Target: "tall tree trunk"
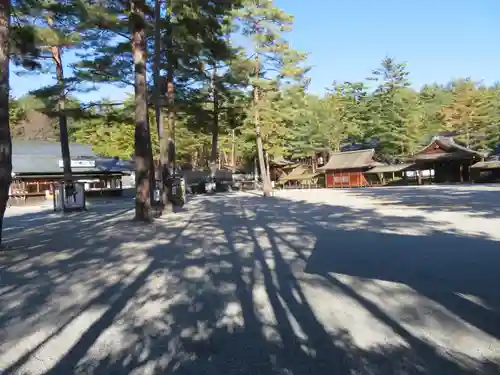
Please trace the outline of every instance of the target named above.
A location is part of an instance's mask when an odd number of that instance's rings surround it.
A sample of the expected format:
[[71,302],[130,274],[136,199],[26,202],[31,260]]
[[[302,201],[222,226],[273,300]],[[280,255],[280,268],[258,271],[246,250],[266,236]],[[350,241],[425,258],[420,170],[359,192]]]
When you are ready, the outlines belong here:
[[162,106],[161,89],[162,85],[160,72],[161,58],[162,35],[160,26],[161,18],[161,12],[162,0],[155,0],[155,47],[154,70],[154,97],[155,115],[160,147],[160,161],[158,171],[158,175],[160,182],[160,195],[161,203],[163,206],[167,204],[167,196],[165,186],[165,181],[167,165],[167,144],[165,136],[164,125],[162,110]]
[[146,56],[145,18],[144,16],[145,0],[131,0],[131,14],[130,18],[132,31],[132,46],[135,75],[135,167],[136,190],[135,211],[135,219],[143,221],[152,221],[151,198],[151,184],[153,169],[151,154],[151,144],[147,108]]
[[269,154],[266,150],[265,152],[265,156],[266,170],[267,175],[269,179],[269,182],[272,188],[272,182],[270,168]]
[[3,220],[9,196],[9,189],[12,178],[12,147],[9,123],[9,39],[10,17],[10,0],[0,0],[0,246],[2,239]]
[[176,166],[175,156],[175,122],[176,118],[175,107],[175,96],[174,73],[175,66],[174,61],[175,55],[173,49],[173,32],[172,21],[169,9],[167,9],[167,25],[166,29],[167,37],[166,49],[167,59],[167,92],[168,114],[168,128],[166,137],[167,151],[167,167],[170,174],[174,174]]
[[217,164],[218,148],[219,124],[219,110],[217,80],[217,68],[215,62],[214,64],[211,79],[212,96],[213,106],[213,113],[212,136],[212,140],[210,161],[210,165],[211,173],[212,177],[214,177],[216,169]]
[[233,173],[235,173],[236,168],[235,155],[235,129],[232,129],[232,141],[231,154],[232,172]]
[[466,132],[465,130],[466,134],[466,147],[469,148],[470,146],[470,136],[469,127],[467,123],[466,125]]
[[258,175],[258,168],[257,157],[254,157],[253,163],[254,171],[254,189],[257,189]]
[[[272,189],[269,177],[267,174],[264,156],[262,137],[261,136],[260,117],[258,108],[259,98],[259,91],[257,86],[254,86],[253,92],[254,112],[254,118],[256,137],[257,148],[259,164],[264,196],[270,196]],[[258,78],[260,74],[260,60],[258,56],[256,58],[256,77]]]
[[61,46],[51,46],[51,55],[56,67],[56,76],[60,91],[57,104],[59,115],[60,139],[61,151],[63,162],[64,179],[66,183],[71,183],[72,179],[71,158],[69,144],[69,139],[67,121],[67,117],[64,112],[65,108],[66,97],[63,65],[62,63]]

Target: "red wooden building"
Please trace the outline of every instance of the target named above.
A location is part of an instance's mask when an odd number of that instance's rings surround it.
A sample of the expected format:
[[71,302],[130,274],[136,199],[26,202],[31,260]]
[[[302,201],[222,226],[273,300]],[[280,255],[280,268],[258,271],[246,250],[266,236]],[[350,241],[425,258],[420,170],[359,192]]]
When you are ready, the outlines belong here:
[[368,170],[376,166],[382,164],[373,160],[374,153],[374,149],[370,149],[366,150],[360,150],[334,153],[330,154],[328,162],[323,166],[317,169],[318,172],[325,172],[325,187],[330,188],[343,188],[368,186],[369,184],[364,174]]

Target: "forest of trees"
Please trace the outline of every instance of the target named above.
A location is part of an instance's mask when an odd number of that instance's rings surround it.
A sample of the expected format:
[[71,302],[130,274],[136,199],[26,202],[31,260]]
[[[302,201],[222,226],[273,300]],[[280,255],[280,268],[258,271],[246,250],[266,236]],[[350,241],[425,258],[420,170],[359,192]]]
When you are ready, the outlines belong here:
[[[389,96],[387,91],[382,98],[383,85],[389,85],[390,79],[378,86],[369,86],[371,78],[365,82],[333,84],[324,97],[308,93],[303,87],[296,87],[294,91],[279,91],[266,108],[262,105],[261,125],[265,148],[271,156],[300,157],[310,156],[314,150],[328,149],[335,152],[352,143],[371,145],[376,138],[378,158],[392,161],[411,154],[429,142],[431,137],[438,134],[449,134],[478,151],[492,151],[500,142],[500,85],[487,87],[468,79],[460,79],[444,85],[430,84],[418,91],[403,85]],[[98,154],[128,159],[134,156],[134,99],[132,95],[122,103],[106,100],[83,104],[72,98],[69,107],[78,108],[77,116],[68,118],[69,135],[71,142],[92,144]],[[201,168],[205,167],[210,157],[212,141],[213,105],[209,103],[200,108],[193,105],[188,112],[178,112],[176,127],[177,160],[180,164]],[[218,133],[218,157],[231,164],[232,130],[234,130],[237,160],[252,161],[256,152],[253,124],[249,116],[251,101],[242,90],[238,104],[219,108]],[[28,95],[20,98],[11,98],[9,113],[12,139],[59,141],[58,120],[43,113],[44,103],[35,97]],[[389,75],[395,64],[390,58],[373,74]],[[160,148],[157,131],[151,133],[154,157],[158,158]],[[154,110],[150,109],[150,119],[154,119]]]
[[[213,166],[219,157],[230,161],[234,133],[237,160],[259,160],[265,194],[269,194],[270,182],[266,172],[264,156],[306,157],[316,150],[338,151],[347,144],[376,144],[377,158],[391,163],[425,145],[432,136],[441,133],[453,134],[472,149],[490,151],[500,142],[500,85],[486,86],[467,78],[456,80],[445,85],[429,84],[418,90],[412,87],[406,64],[386,56],[369,76],[357,82],[333,82],[322,97],[309,93],[307,54],[293,49],[286,35],[293,28],[293,17],[274,5],[272,0],[204,1],[172,0],[0,0],[0,121],[1,153],[0,198],[6,196],[10,178],[11,138],[54,140],[61,141],[66,174],[71,175],[67,140],[92,144],[99,154],[125,158],[135,157],[137,185],[136,215],[147,221],[150,217],[150,193],[153,173],[152,158],[161,159],[164,174],[171,170],[174,162],[198,168]],[[25,97],[13,98],[9,90],[9,61],[16,71],[28,74],[54,76],[55,85],[36,89]],[[112,84],[122,88],[134,88],[133,93],[122,103],[112,99],[84,103],[77,101],[78,93],[96,90],[96,83]],[[65,62],[66,56],[72,56],[70,65]]]

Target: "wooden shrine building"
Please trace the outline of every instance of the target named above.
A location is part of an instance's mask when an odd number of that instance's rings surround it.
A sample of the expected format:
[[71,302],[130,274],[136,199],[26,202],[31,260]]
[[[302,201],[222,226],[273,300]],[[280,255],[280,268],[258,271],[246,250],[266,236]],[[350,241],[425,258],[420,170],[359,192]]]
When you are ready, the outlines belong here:
[[295,168],[300,164],[288,160],[281,156],[278,156],[269,161],[269,168],[271,181],[277,182],[281,178],[287,175]]
[[475,182],[483,183],[487,183],[500,182],[500,155],[496,155],[487,160],[478,162],[471,166],[471,179]]
[[376,166],[381,165],[382,164],[373,160],[374,153],[375,153],[374,149],[369,149],[367,150],[361,150],[342,152],[331,153],[327,163],[323,166],[318,168],[317,171],[325,173],[325,187],[330,188],[343,188],[368,186],[370,184],[363,173]]
[[322,187],[325,185],[321,181],[320,177],[324,174],[320,172],[313,172],[312,166],[304,164],[299,164],[293,169],[288,173],[281,176],[277,182],[279,186],[286,189],[289,188],[295,189],[298,188],[315,188]]
[[[62,181],[64,177],[60,143],[40,141],[13,141],[12,143],[12,182],[9,195],[14,199],[24,201],[31,198],[42,198],[53,193],[53,184]],[[121,194],[123,190],[122,177],[131,173],[133,166],[123,164],[118,158],[101,158],[94,153],[90,145],[70,144],[72,175],[74,180],[84,183],[86,192]]]
[[416,165],[416,173],[415,177],[420,185],[423,181],[423,176],[425,171],[425,178],[437,183],[445,183],[466,182],[471,180],[470,167],[485,158],[485,154],[473,150],[457,142],[452,137],[437,136],[422,150],[408,158],[407,161]]

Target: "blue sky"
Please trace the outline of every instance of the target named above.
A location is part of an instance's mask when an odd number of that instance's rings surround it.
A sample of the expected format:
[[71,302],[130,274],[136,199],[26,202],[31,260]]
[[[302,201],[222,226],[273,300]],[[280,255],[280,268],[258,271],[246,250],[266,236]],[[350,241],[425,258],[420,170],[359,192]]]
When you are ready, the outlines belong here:
[[[371,0],[275,0],[276,4],[295,17],[295,27],[289,38],[294,48],[310,53],[309,64],[313,66],[311,73],[313,92],[320,93],[335,80],[342,81],[364,80],[377,67],[384,56],[389,55],[407,63],[412,83],[416,87],[432,82],[445,83],[455,77],[469,77],[490,84],[500,80],[500,0],[385,0],[381,1]],[[12,89],[16,96],[50,82],[50,77],[21,77],[12,76]],[[83,95],[82,100],[93,100],[108,96],[117,101],[125,95],[124,90],[107,86],[97,93]]]

